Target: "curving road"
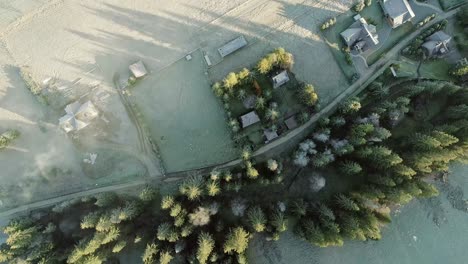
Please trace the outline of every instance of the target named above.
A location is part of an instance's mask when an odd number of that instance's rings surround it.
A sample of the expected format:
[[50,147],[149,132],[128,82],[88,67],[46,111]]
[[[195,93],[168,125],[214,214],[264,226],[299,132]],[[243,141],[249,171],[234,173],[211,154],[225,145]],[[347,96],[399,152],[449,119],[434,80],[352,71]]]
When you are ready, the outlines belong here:
[[[293,147],[310,133],[313,128],[315,123],[322,117],[330,115],[339,105],[344,100],[357,94],[382,73],[389,65],[393,63],[400,50],[406,46],[425,29],[443,20],[453,16],[462,8],[460,7],[443,14],[442,14],[422,27],[413,32],[396,45],[374,64],[369,67],[367,72],[363,74],[355,83],[351,85],[316,114],[307,122],[284,136],[262,147],[254,152],[254,156],[261,160],[281,153]],[[9,210],[0,213],[0,218],[8,218],[21,213],[53,205],[68,200],[76,198],[105,192],[116,191],[139,186],[142,186],[150,182],[147,180],[140,180],[129,183],[114,185],[78,192],[25,205]],[[136,120],[136,116],[130,107],[129,112],[138,127],[140,135],[146,151],[147,155],[151,147],[148,137],[145,136],[143,129]],[[151,175],[159,173],[157,162],[152,155],[146,156],[152,160],[146,164],[150,164],[148,170],[152,170]],[[164,181],[170,181],[177,180],[183,172],[167,174]],[[229,167],[237,165],[241,163],[240,159],[223,164],[216,167]],[[121,94],[125,104],[130,104],[126,100],[125,95]],[[118,89],[120,95],[122,90]]]

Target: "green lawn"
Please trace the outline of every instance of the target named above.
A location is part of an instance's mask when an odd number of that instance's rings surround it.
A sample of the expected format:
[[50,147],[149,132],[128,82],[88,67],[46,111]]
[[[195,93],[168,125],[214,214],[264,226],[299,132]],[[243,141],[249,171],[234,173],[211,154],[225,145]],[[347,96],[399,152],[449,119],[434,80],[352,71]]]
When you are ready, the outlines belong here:
[[322,32],[326,41],[337,63],[341,69],[344,75],[350,80],[352,76],[356,73],[354,66],[347,63],[346,60],[345,55],[342,51],[344,44],[341,38],[340,33],[347,29],[354,21],[352,16],[355,15],[352,11],[349,11],[337,17],[337,21],[335,25],[328,29]]
[[439,0],[439,2],[441,6],[444,10],[449,10],[457,7],[461,5],[467,1],[465,0]]
[[454,81],[453,77],[449,74],[449,71],[452,66],[446,60],[442,59],[438,59],[436,60],[424,61],[420,67],[420,71],[421,77],[441,80]]

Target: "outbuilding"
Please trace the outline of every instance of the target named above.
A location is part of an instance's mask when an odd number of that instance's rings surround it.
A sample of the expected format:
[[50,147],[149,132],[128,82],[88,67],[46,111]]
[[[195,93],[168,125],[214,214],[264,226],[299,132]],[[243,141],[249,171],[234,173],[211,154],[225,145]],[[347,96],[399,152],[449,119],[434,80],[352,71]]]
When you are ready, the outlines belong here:
[[255,111],[252,111],[240,117],[241,122],[242,126],[242,128],[245,128],[254,124],[260,122],[260,118],[259,117]]

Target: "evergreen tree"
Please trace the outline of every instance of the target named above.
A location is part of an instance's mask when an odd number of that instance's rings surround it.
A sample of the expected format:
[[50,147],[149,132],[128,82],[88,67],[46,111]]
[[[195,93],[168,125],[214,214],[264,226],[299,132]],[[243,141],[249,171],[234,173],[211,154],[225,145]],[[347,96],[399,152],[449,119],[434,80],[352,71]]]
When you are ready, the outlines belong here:
[[346,162],[341,162],[339,166],[339,170],[346,175],[354,175],[359,173],[362,171],[362,167],[359,164],[359,163],[351,161],[344,161]]
[[260,207],[256,206],[255,207],[251,207],[247,212],[247,214],[248,220],[252,227],[256,232],[262,232],[265,230],[267,221],[266,217],[264,213]]
[[173,256],[172,256],[170,251],[166,250],[160,252],[160,258],[159,260],[160,264],[169,264],[173,258]]
[[201,232],[198,237],[198,242],[197,240],[198,246],[196,256],[196,257],[200,264],[206,264],[208,261],[209,257],[213,250],[215,245],[214,239],[212,237],[209,233]]
[[192,175],[187,179],[179,186],[179,190],[181,194],[185,195],[189,200],[195,200],[199,198],[203,193],[203,189],[204,179],[199,175]]
[[338,194],[335,199],[338,206],[345,210],[352,211],[359,211],[360,209],[357,203],[351,198],[343,194]]
[[174,202],[174,197],[172,196],[166,196],[164,197],[163,198],[161,204],[161,208],[164,209],[170,209],[173,205],[175,201]]
[[140,200],[141,200],[144,202],[150,202],[154,200],[157,196],[157,191],[153,188],[149,186],[147,186],[140,192],[139,196]]
[[247,248],[249,242],[250,236],[250,234],[241,227],[237,227],[235,228],[230,230],[230,231],[226,239],[224,246],[224,252],[227,253],[231,253],[235,252],[239,254],[242,254]]

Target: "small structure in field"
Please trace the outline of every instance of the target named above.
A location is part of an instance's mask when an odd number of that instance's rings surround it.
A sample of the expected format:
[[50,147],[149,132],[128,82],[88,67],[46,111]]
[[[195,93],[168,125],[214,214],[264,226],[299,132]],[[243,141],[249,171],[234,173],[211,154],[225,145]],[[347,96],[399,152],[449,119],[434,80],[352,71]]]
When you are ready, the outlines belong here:
[[410,22],[415,15],[410,5],[407,0],[383,0],[379,3],[381,3],[382,8],[387,19],[392,28],[396,28],[402,25],[407,22]]
[[362,52],[378,44],[379,44],[378,36],[377,31],[375,25],[369,24],[367,22],[364,18],[360,18],[351,25],[351,26],[340,34],[347,46],[353,50],[358,52]]
[[448,45],[452,38],[452,37],[442,31],[438,31],[426,38],[426,42],[422,44],[422,48],[424,49],[424,52],[427,57],[439,57],[444,55],[448,53],[449,51]]
[[242,128],[245,128],[256,123],[260,122],[260,118],[259,117],[255,111],[252,111],[240,117],[242,126]]
[[238,50],[247,45],[247,42],[243,36],[242,35],[230,41],[223,46],[218,49],[219,54],[223,57],[223,58],[233,53]]
[[285,120],[284,122],[285,124],[289,131],[290,130],[294,129],[299,126],[298,125],[296,118],[295,117],[295,116],[291,116],[291,117]]
[[277,131],[276,131],[269,129],[265,129],[264,132],[265,140],[266,138],[265,144],[266,144],[270,142],[278,137]]
[[129,66],[129,68],[131,72],[135,78],[139,78],[144,77],[148,73],[145,66],[144,65],[142,61],[139,61]]
[[66,132],[74,131],[78,131],[88,126],[91,121],[98,116],[99,113],[95,106],[89,101],[83,104],[81,104],[77,101],[73,103],[66,106],[65,109],[66,115],[65,115],[59,119],[59,124],[62,129]]
[[290,80],[289,76],[286,70],[283,70],[278,74],[272,77],[273,88],[275,89],[286,83]]

